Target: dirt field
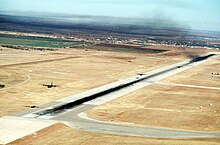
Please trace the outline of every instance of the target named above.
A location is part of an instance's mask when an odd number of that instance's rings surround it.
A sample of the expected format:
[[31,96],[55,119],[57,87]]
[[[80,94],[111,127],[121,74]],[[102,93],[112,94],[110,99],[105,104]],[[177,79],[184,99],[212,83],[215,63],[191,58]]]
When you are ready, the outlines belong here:
[[[140,125],[147,125],[161,127],[183,129],[189,130],[210,131],[220,131],[220,100],[219,98],[220,94],[220,90],[215,89],[201,88],[197,88],[181,86],[175,86],[167,85],[155,84],[132,93],[113,101],[88,111],[89,116],[99,120],[128,123],[134,123]],[[219,72],[220,58],[217,58],[196,67],[188,70],[180,74],[178,74],[167,79],[165,79],[166,82],[175,83],[180,83],[193,85],[197,85],[219,87],[219,77],[211,74],[213,72]]]
[[[166,49],[171,50],[166,52],[157,54],[151,53],[133,53],[105,51],[97,51],[93,50],[85,51],[81,49],[61,49],[57,51],[33,51],[17,50],[5,48],[1,48],[0,55],[0,83],[6,86],[0,89],[0,102],[3,102],[0,108],[0,116],[9,115],[26,109],[30,109],[30,106],[37,106],[74,94],[109,83],[135,75],[144,72],[181,61],[187,58],[186,54],[174,56],[181,53],[180,49],[175,49],[163,46],[162,49]],[[42,85],[52,83],[59,86],[50,89]],[[159,49],[159,46],[156,46],[152,49]]]
[[76,130],[73,129],[60,123],[59,123],[35,133],[10,143],[10,145],[58,145],[62,144],[69,145],[119,145],[127,144],[126,145],[178,145],[218,145],[220,141],[219,139],[199,139],[183,140],[179,139],[174,140],[170,139],[150,139],[138,137],[131,137],[123,136],[109,135],[85,132],[80,131]]

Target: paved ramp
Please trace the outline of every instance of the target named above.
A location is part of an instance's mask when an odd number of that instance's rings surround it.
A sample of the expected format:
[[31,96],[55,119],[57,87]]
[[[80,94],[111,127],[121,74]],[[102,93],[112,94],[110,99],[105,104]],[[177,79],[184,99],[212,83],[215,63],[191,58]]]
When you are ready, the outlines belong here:
[[31,119],[29,118],[27,119],[19,117],[6,116],[1,118],[0,119],[0,144],[6,144],[23,137],[35,132],[36,132],[42,129],[50,126],[56,123],[56,121],[48,120]]

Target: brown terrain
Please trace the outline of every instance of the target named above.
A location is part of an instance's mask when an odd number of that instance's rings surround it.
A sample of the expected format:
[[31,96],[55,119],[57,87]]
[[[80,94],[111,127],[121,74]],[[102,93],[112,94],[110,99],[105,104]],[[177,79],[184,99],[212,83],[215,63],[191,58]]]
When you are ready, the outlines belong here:
[[[39,106],[46,103],[93,88],[135,75],[144,72],[152,70],[187,59],[186,55],[180,55],[182,50],[163,46],[167,51],[162,53],[154,54],[156,53],[134,53],[106,51],[100,51],[92,50],[86,51],[78,49],[60,49],[56,52],[52,51],[36,51],[16,50],[2,47],[0,53],[0,83],[6,86],[0,89],[0,101],[4,102],[0,107],[0,116],[10,115],[28,109],[32,106]],[[54,88],[48,88],[43,86],[52,83],[58,87]],[[159,49],[159,46],[150,46],[154,49]]]

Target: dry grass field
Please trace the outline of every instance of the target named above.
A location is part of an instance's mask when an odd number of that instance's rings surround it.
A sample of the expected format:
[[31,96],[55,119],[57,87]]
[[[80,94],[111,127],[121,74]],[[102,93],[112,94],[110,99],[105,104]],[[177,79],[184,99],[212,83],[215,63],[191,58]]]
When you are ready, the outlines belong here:
[[112,135],[93,133],[85,132],[72,129],[67,126],[60,123],[59,123],[52,126],[39,131],[33,134],[27,136],[23,138],[17,140],[11,143],[8,144],[13,145],[46,145],[58,145],[62,144],[69,145],[118,145],[125,145],[123,144],[130,145],[218,145],[220,141],[219,139],[188,139],[187,142],[183,139],[150,139],[138,137],[134,137],[122,136]]
[[[177,86],[158,84],[154,84],[129,94],[116,100],[95,108],[87,112],[91,118],[94,118],[100,120],[116,122],[123,123],[129,123],[139,125],[146,125],[159,127],[172,128],[183,129],[187,130],[210,131],[220,131],[220,90],[216,89],[201,88],[197,88],[185,86]],[[171,83],[177,83],[193,85],[197,85],[219,87],[220,85],[219,81],[220,79],[218,76],[212,76],[211,72],[219,72],[220,58],[212,60],[176,75],[170,77],[164,80],[165,81]]]
[[[0,101],[2,104],[0,107],[0,116],[9,115],[28,109],[32,106],[37,106],[74,94],[93,88],[135,75],[138,73],[144,72],[181,61],[188,57],[185,55],[179,55],[182,50],[164,46],[161,48],[170,50],[166,52],[157,54],[149,53],[133,53],[106,51],[99,51],[93,50],[85,51],[81,49],[59,49],[56,51],[30,51],[10,49],[1,47],[0,56],[0,83],[6,86],[0,89]],[[50,84],[52,81],[58,87],[54,88],[48,88],[42,85],[44,84]],[[159,46],[151,46],[156,49],[159,49]]]

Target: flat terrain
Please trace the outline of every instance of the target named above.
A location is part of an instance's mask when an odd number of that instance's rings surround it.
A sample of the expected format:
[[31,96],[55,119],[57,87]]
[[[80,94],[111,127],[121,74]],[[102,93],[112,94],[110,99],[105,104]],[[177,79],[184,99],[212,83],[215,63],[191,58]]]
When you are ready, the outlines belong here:
[[145,145],[147,144],[154,145],[199,145],[203,144],[208,145],[218,145],[220,140],[218,139],[195,139],[185,140],[178,139],[174,140],[170,139],[150,139],[138,137],[119,136],[115,135],[109,135],[94,133],[85,132],[72,129],[65,125],[60,123],[58,123],[35,133],[10,143],[12,145],[24,145],[22,144],[31,145],[52,145],[50,144],[57,145],[61,144],[70,145],[76,144],[79,145],[85,145],[89,144],[92,145],[120,145],[124,144],[131,145]]
[[[99,120],[122,123],[127,123],[139,125],[145,125],[159,127],[182,129],[186,130],[209,131],[220,131],[220,100],[219,98],[220,94],[219,83],[220,77],[210,74],[213,72],[219,72],[220,59],[217,58],[197,66],[186,71],[176,75],[164,80],[164,81],[168,82],[168,84],[155,84],[129,94],[125,96],[113,101],[97,107],[87,112],[90,117]],[[180,86],[173,84],[174,83],[178,83],[186,85],[200,85],[198,86]],[[203,88],[203,86],[212,87],[210,88]],[[173,83],[171,86],[169,83]]]
[[[136,46],[116,47],[109,46],[107,51],[105,46],[94,46],[86,51],[82,49],[58,49],[55,51],[43,50],[22,50],[0,47],[0,83],[6,87],[0,89],[0,116],[12,115],[24,110],[28,110],[35,107],[39,107],[44,104],[94,88],[148,71],[156,69],[188,59],[209,52],[206,50],[197,49],[197,50],[160,45],[142,47],[141,50]],[[220,94],[219,85],[219,76],[211,74],[219,71],[219,58],[218,58],[161,81],[166,84],[157,83],[134,92],[88,111],[89,117],[99,120],[142,126],[150,126],[200,131],[220,131],[220,102],[219,98]],[[111,135],[86,132],[73,129],[63,124],[58,123],[35,133],[15,141],[10,144],[31,144],[35,145],[42,144],[112,144],[128,144],[175,145],[198,145],[202,144],[211,145],[215,145],[219,144],[219,139],[153,139],[135,137]],[[13,38],[9,37],[4,39],[12,39],[8,44],[47,47],[51,47],[58,48],[73,45],[72,42],[61,42],[57,43],[49,39],[45,40],[38,39],[34,40],[25,38]],[[176,83],[180,84],[189,85],[209,86],[214,88],[198,88],[186,86],[177,86]],[[57,87],[49,88],[44,86],[53,83]],[[2,39],[3,43],[7,41]],[[128,48],[132,47],[132,51]]]
[[[93,50],[85,51],[81,49],[59,49],[56,51],[30,51],[10,49],[1,47],[0,56],[0,83],[6,86],[0,89],[0,101],[2,104],[0,107],[0,116],[10,115],[28,109],[32,106],[39,106],[46,103],[71,95],[93,88],[135,75],[144,72],[181,61],[189,57],[179,49],[175,49],[171,47],[167,47],[163,46],[162,49],[170,50],[165,52],[156,54],[154,53],[135,53],[107,51],[99,51]],[[52,88],[48,88],[44,86],[50,84],[51,82],[58,87]],[[159,46],[152,46],[149,48],[159,49]]]

